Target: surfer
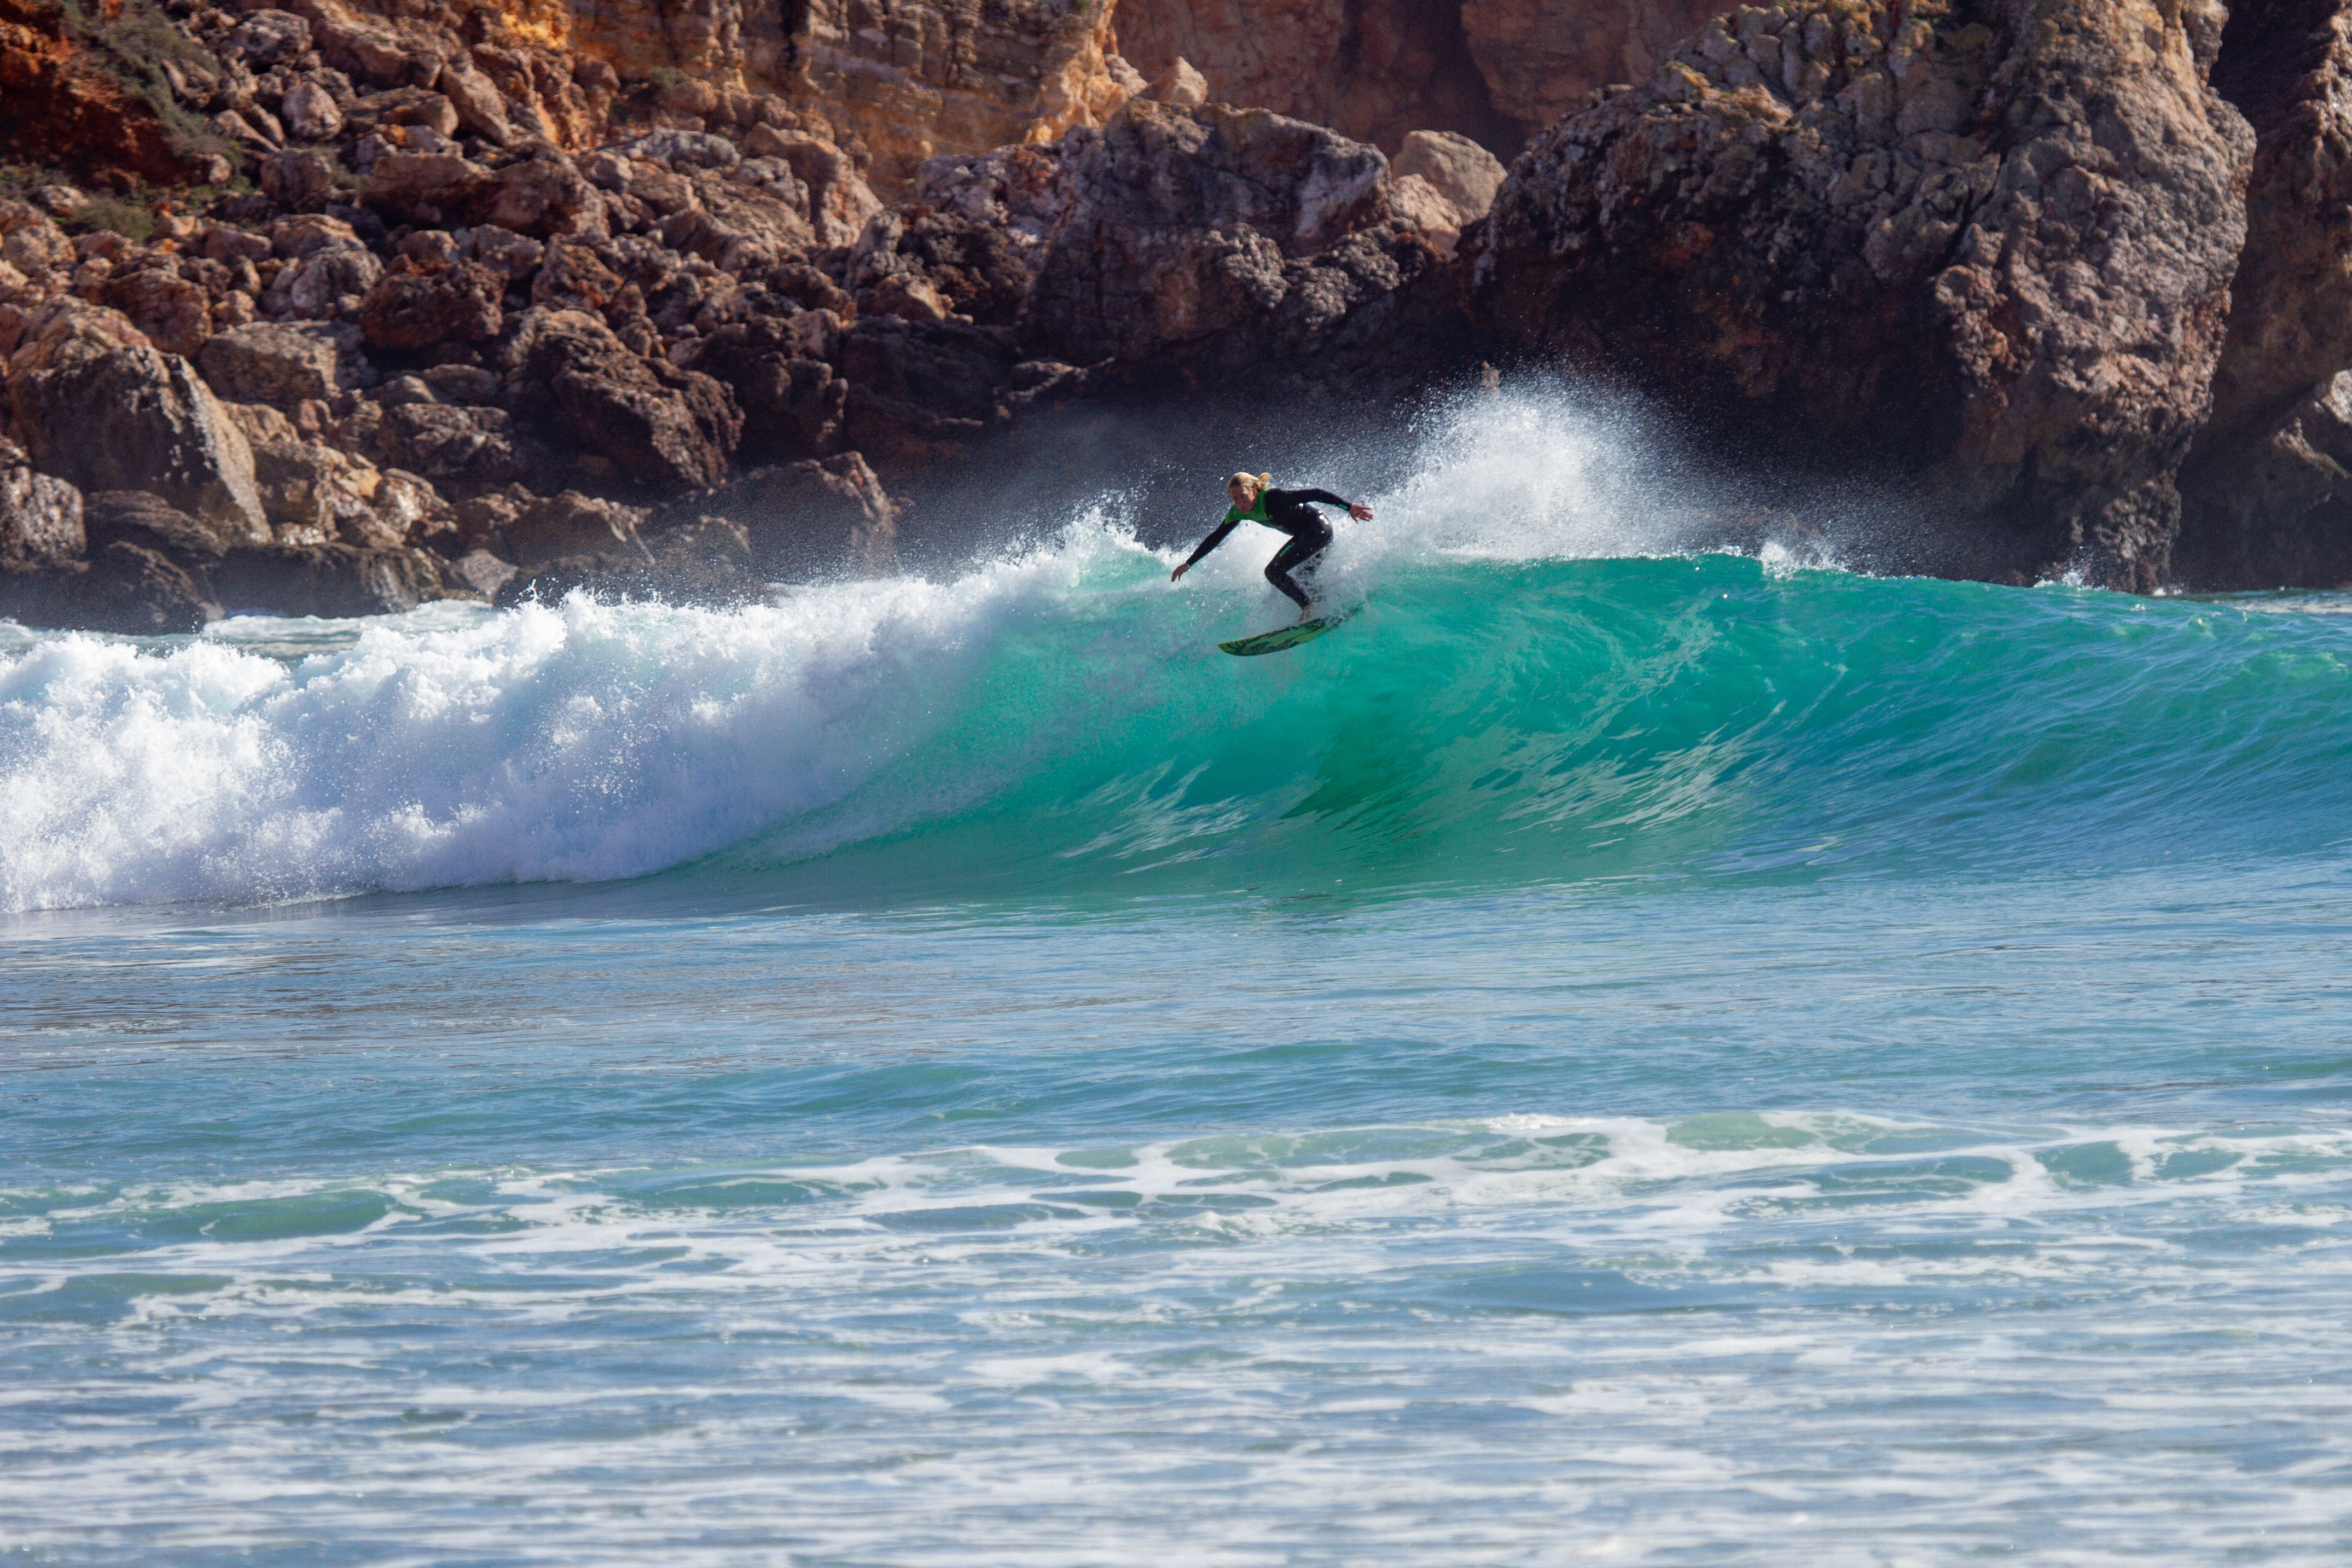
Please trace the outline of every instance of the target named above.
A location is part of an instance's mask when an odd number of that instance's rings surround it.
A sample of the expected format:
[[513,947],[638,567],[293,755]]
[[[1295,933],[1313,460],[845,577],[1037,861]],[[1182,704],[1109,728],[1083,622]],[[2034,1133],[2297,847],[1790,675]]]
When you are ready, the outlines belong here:
[[1371,510],[1318,489],[1288,490],[1271,488],[1270,475],[1233,474],[1226,488],[1233,503],[1222,522],[1171,576],[1177,583],[1193,565],[1218,547],[1241,521],[1258,522],[1289,536],[1289,541],[1266,565],[1264,575],[1278,590],[1301,606],[1300,623],[1316,618],[1316,606],[1293,575],[1329,546],[1335,536],[1330,523],[1312,508],[1318,504],[1344,508],[1356,521],[1372,521]]

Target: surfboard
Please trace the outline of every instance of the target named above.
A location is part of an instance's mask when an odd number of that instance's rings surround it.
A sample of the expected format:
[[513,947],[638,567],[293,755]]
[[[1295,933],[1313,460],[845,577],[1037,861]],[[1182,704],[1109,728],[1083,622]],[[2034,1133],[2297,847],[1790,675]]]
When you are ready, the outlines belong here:
[[1321,637],[1346,619],[1346,616],[1333,616],[1300,623],[1254,637],[1220,643],[1221,651],[1238,657],[1250,657],[1286,650]]

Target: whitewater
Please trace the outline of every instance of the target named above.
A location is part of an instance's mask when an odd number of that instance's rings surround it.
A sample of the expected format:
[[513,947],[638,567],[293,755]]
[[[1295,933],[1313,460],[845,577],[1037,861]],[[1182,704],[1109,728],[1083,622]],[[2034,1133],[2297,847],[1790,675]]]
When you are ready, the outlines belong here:
[[[0,1560],[35,1563],[2321,1563],[2352,1551],[2352,1136],[2342,954],[2352,925],[2352,594],[2159,599],[1870,574],[1867,529],[1785,529],[1746,555],[1704,548],[1721,505],[1634,422],[1540,388],[1433,407],[1341,531],[1319,592],[1354,618],[1294,653],[1233,660],[1213,644],[1287,618],[1243,536],[1171,587],[1187,531],[1114,490],[926,575],[792,586],[739,611],[569,600],[505,611],[452,604],[359,623],[234,618],[198,637],[143,641],[0,627]],[[1341,448],[1276,478],[1357,492]],[[1207,458],[1199,531],[1221,510],[1222,452]]]

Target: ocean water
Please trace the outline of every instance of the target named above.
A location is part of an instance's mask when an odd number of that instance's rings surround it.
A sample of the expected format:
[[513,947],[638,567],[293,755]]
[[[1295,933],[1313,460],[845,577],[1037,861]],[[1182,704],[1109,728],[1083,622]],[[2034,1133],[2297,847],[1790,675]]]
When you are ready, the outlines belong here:
[[1689,555],[1618,438],[1536,398],[1454,409],[1324,573],[1349,624],[1291,655],[1235,661],[1212,644],[1279,618],[1240,539],[1177,587],[1108,503],[960,574],[794,590],[760,609],[442,606],[365,624],[243,620],[162,643],[0,631],[0,1563],[226,1564],[2334,1563],[2352,1552],[2352,596],[2163,600],[1860,575],[1818,555]]

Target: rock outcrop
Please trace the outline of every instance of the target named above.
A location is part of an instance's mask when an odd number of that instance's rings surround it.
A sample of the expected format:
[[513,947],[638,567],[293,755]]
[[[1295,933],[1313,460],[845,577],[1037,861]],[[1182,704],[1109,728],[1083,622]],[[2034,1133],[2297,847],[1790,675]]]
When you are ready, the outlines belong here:
[[2186,581],[2216,587],[2334,583],[2352,578],[2352,484],[2343,465],[2352,458],[2342,372],[2352,363],[2352,6],[2344,0],[2239,0],[2232,11],[2214,85],[2249,117],[2258,139],[2248,197],[2248,236],[2232,289],[2228,336],[2213,379],[2214,407],[2181,480],[2187,505],[2179,566]]
[[1032,357],[1082,364],[1104,357],[1129,364],[1180,356],[1209,367],[1248,362],[1271,367],[1300,353],[1333,349],[1394,328],[1394,309],[1441,266],[1433,248],[1395,222],[1387,161],[1373,148],[1266,111],[1213,105],[1191,110],[1139,100],[1123,110],[1102,133],[1065,142],[1059,213],[1038,258],[1035,282],[1019,327]]
[[1463,0],[1460,17],[1469,48],[1496,110],[1531,137],[1582,106],[1589,94],[1606,86],[1644,81],[1681,44],[1709,21],[1734,12],[1736,0]]
[[[1421,4],[1413,0],[1120,0],[1116,16],[1121,51],[1145,79],[1159,79],[1182,61],[1203,77],[1207,100],[1256,108],[1324,125],[1393,153],[1412,131],[1433,128],[1466,134],[1497,150],[1513,150],[1530,130],[1497,108],[1492,88],[1474,54],[1468,16],[1491,6],[1482,0],[1465,5]],[[1626,12],[1625,0],[1523,0],[1520,8],[1574,14],[1569,26],[1591,29],[1597,11]],[[1620,75],[1576,80],[1571,89],[1578,95]]]
[[187,360],[144,346],[112,346],[95,333],[68,333],[18,351],[10,371],[11,431],[37,467],[85,490],[147,489],[197,517],[229,543],[267,542],[271,535],[255,485],[250,447]]
[[1530,149],[1502,192],[1475,259],[1475,299],[1486,321],[1525,353],[1629,378],[1765,453],[1820,458],[1916,486],[1951,527],[1923,564],[1982,574],[2075,565],[2100,582],[2150,589],[2165,579],[2180,512],[2175,477],[2206,416],[2242,240],[2253,134],[2208,82],[2224,18],[2205,0],[2119,6],[2105,0],[1786,0],[1711,25],[1643,85],[1565,121]]

